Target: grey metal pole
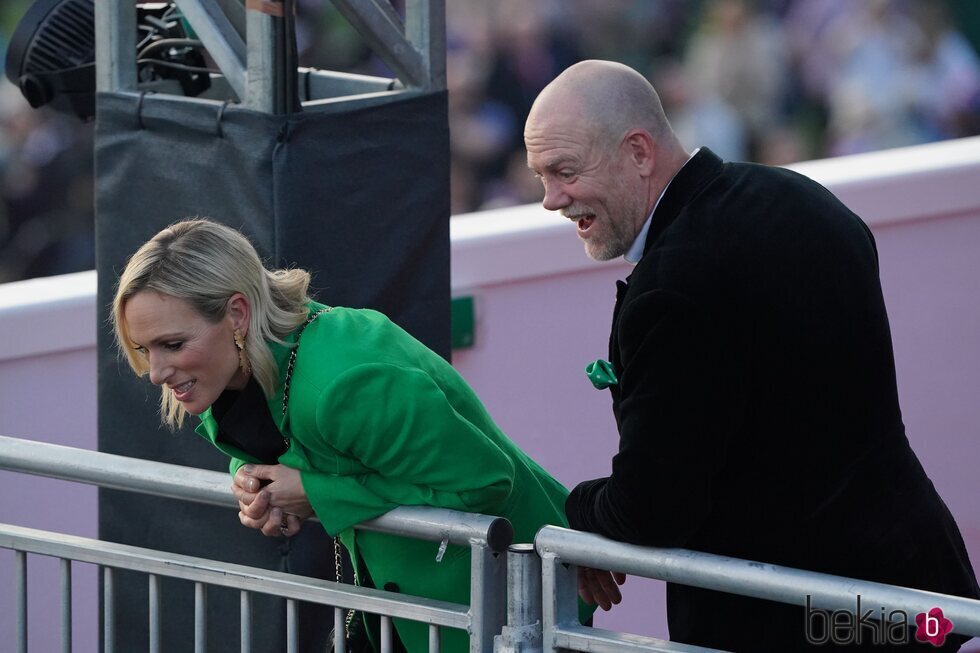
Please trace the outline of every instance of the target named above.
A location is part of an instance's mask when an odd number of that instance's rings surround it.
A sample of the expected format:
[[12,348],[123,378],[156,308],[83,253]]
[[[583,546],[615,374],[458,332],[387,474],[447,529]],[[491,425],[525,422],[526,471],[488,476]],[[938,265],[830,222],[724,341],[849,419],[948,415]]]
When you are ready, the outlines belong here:
[[440,633],[439,626],[430,623],[429,630],[429,642],[428,653],[439,653],[440,649]]
[[901,611],[911,617],[939,606],[954,625],[953,632],[980,636],[980,601],[884,584],[688,550],[644,547],[617,542],[594,534],[547,526],[538,532],[535,542],[542,557],[559,556],[562,561],[719,591],[803,606],[808,596],[812,608],[855,611],[857,595],[861,597],[862,610],[869,610],[875,615]]
[[148,576],[148,601],[149,623],[149,653],[160,653],[161,649],[160,605],[160,584],[159,577],[153,573]]
[[241,591],[240,615],[241,653],[251,653],[252,649],[251,636],[251,594],[247,591]]
[[115,631],[114,610],[114,581],[112,568],[108,567],[103,567],[104,599],[103,598],[104,619],[104,649],[105,653],[113,653],[115,650],[115,639],[114,635]]
[[386,615],[380,615],[380,632],[381,630],[380,645],[381,653],[392,653],[392,622],[390,617]]
[[[0,435],[0,469],[91,484],[104,487],[233,508],[239,505],[230,490],[230,477],[225,473],[28,440]],[[358,525],[358,529],[375,531],[432,541],[448,540],[452,544],[470,546],[474,542],[485,543],[493,551],[505,551],[513,538],[513,528],[508,519],[425,506],[401,506],[380,517]]]
[[536,653],[542,651],[542,621],[541,564],[532,544],[516,544],[509,547],[507,558],[507,625],[502,628],[501,634],[496,636],[494,649],[495,653]]
[[195,582],[195,653],[205,653],[207,642],[207,585],[201,582]]
[[562,627],[577,626],[577,570],[575,566],[565,565],[554,553],[540,552],[542,572],[542,645],[544,650],[549,652],[557,650],[557,630]]
[[28,637],[27,628],[27,565],[26,552],[22,551],[15,551],[16,569],[16,578],[15,583],[17,599],[17,649],[18,653],[27,653],[27,641]]
[[63,653],[71,653],[72,649],[72,573],[71,560],[63,558],[60,561],[61,593],[62,597],[61,616],[62,649]]
[[471,593],[470,604],[471,626],[471,653],[488,653],[493,650],[495,636],[506,623],[506,556],[501,553],[496,553],[486,546],[474,543],[471,547]]
[[228,83],[240,100],[246,95],[246,45],[231,19],[225,12],[225,8],[218,5],[212,0],[176,0],[177,5],[223,74]]
[[248,108],[266,113],[276,113],[277,86],[282,80],[276,80],[276,73],[280,68],[281,47],[278,41],[274,17],[257,10],[246,8],[247,41],[246,50],[246,89],[243,101]]
[[135,3],[121,0],[99,0],[95,3],[96,53],[96,87],[99,92],[137,91],[136,50],[136,40],[137,32]]
[[287,640],[287,653],[299,653],[298,640],[298,631],[297,608],[295,600],[289,599],[286,604]]
[[337,653],[346,653],[345,611],[339,607],[334,608],[333,650]]
[[404,35],[421,55],[423,68],[426,72],[426,90],[434,90],[446,88],[446,43],[445,0],[406,0]]

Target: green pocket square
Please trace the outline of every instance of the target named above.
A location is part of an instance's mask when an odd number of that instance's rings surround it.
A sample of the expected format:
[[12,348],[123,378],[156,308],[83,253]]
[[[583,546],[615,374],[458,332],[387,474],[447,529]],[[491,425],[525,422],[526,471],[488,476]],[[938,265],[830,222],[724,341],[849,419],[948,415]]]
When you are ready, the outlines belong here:
[[585,369],[588,377],[596,389],[604,389],[612,385],[618,385],[618,380],[611,364],[607,361],[600,359],[588,364]]

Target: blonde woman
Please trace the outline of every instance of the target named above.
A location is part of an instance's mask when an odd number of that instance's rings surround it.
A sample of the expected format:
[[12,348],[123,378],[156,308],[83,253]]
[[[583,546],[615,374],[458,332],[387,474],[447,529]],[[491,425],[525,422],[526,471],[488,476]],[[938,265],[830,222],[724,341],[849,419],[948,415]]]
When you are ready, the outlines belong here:
[[[180,425],[188,413],[199,417],[198,433],[229,456],[232,474],[245,465],[273,464],[260,498],[271,507],[275,518],[258,520],[241,513],[242,522],[270,534],[294,535],[303,519],[315,514],[329,534],[337,537],[350,552],[359,579],[370,578],[375,587],[465,604],[469,595],[469,551],[455,546],[437,563],[433,544],[367,531],[355,533],[352,527],[401,505],[424,505],[503,516],[512,521],[517,541],[531,541],[537,529],[546,524],[566,525],[562,507],[567,491],[498,429],[478,399],[452,366],[376,311],[324,306],[308,298],[309,273],[299,269],[267,271],[247,238],[232,229],[204,219],[177,223],[159,232],[133,255],[122,274],[112,308],[116,337],[134,372],[161,386],[161,416],[170,427]],[[398,634],[409,652],[427,650],[426,625],[394,620]],[[465,632],[446,631],[442,641],[445,651],[468,651]]]

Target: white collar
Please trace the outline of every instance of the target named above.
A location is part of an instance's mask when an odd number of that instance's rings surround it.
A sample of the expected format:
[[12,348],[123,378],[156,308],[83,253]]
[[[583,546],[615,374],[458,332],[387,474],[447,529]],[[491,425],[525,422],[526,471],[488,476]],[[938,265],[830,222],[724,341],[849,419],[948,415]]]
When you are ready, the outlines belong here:
[[[629,249],[624,255],[624,259],[631,264],[636,265],[642,257],[645,247],[647,237],[653,216],[666,191],[674,177],[667,184],[655,203],[653,208],[633,243]],[[699,147],[690,155],[685,165],[696,155],[701,148]]]
[[628,251],[624,255],[624,259],[631,264],[636,265],[642,257],[645,246],[647,236],[656,207],[659,203],[659,198],[650,214],[643,225],[639,233]]

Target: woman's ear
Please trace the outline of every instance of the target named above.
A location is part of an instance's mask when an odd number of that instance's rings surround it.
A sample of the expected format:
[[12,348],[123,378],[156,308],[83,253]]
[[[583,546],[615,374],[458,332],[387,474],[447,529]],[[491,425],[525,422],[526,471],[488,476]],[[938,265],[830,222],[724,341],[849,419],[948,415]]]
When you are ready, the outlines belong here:
[[246,336],[250,322],[250,305],[247,297],[241,293],[234,293],[228,301],[227,312],[227,316],[231,319],[233,329],[240,330]]

